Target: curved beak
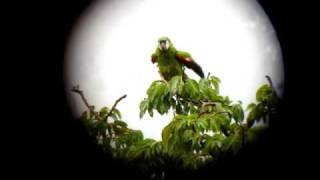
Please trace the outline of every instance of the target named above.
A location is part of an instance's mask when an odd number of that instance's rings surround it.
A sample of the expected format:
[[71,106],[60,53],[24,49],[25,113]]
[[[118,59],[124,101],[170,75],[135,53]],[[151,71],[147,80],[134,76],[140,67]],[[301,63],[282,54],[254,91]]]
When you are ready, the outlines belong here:
[[160,45],[160,49],[163,50],[167,50],[166,42],[161,42]]

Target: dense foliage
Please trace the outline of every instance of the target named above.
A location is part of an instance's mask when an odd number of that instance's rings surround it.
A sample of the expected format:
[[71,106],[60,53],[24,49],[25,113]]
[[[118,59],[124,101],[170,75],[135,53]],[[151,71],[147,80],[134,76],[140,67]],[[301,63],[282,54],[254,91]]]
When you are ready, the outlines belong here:
[[[162,140],[158,141],[151,139],[144,139],[142,131],[129,129],[127,125],[122,119],[120,111],[115,108],[111,109],[104,107],[98,112],[92,111],[87,111],[82,114],[81,119],[91,135],[104,150],[116,158],[122,159],[128,163],[139,167],[142,171],[153,172],[165,172],[166,168],[188,169],[195,170],[202,167],[208,163],[218,161],[224,158],[235,155],[243,146],[256,140],[258,136],[266,130],[268,122],[275,115],[278,98],[272,86],[271,82],[260,87],[256,93],[256,102],[249,104],[245,112],[240,101],[234,102],[229,99],[228,96],[221,96],[219,92],[220,79],[214,76],[209,76],[198,81],[191,79],[183,80],[182,76],[176,76],[168,82],[160,81],[154,81],[147,91],[147,97],[140,104],[140,119],[147,113],[152,117],[156,113],[163,114],[172,112],[174,116],[172,120],[162,131]],[[265,123],[258,123],[260,121]]]

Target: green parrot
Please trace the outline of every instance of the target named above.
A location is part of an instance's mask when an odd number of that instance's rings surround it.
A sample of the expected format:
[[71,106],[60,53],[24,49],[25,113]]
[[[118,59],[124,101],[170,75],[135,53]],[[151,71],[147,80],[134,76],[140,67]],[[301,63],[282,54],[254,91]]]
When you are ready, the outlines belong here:
[[204,78],[204,74],[201,67],[196,63],[188,52],[185,52],[176,50],[171,41],[168,37],[160,37],[158,40],[158,45],[154,53],[152,54],[151,59],[152,63],[157,63],[157,65],[159,69],[160,76],[161,76],[163,80],[168,81],[173,77],[178,75],[182,76],[185,81],[188,78],[184,71],[185,66],[190,69],[191,69],[202,78]]

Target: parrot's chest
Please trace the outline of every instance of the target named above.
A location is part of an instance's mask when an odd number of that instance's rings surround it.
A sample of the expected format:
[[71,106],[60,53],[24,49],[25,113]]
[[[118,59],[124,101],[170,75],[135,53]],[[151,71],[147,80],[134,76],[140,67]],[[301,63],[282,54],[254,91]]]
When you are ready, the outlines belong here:
[[158,65],[160,73],[167,79],[167,78],[169,79],[174,76],[177,75],[182,75],[183,71],[182,69],[182,65],[177,61],[174,54],[163,54],[158,56]]

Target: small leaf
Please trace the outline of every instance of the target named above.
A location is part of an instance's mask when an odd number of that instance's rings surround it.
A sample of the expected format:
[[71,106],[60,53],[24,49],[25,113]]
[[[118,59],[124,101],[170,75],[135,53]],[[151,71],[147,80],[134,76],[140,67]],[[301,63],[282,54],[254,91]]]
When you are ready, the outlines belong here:
[[189,97],[193,99],[197,99],[198,98],[200,94],[199,87],[198,83],[196,81],[192,79],[187,79],[186,83],[184,84],[183,91],[183,96],[185,97]]
[[256,110],[252,110],[251,113],[250,111],[247,117],[247,126],[250,127],[254,124],[255,116],[256,118],[255,111]]
[[115,114],[119,120],[120,119],[121,119],[122,116],[120,111],[118,109],[114,109],[112,113],[113,114]]
[[247,106],[246,110],[250,110],[254,109],[257,105],[255,103],[251,103]]
[[242,136],[239,134],[234,134],[224,139],[222,143],[223,143],[222,147],[225,152],[231,151],[234,156],[240,149],[242,145]]
[[110,116],[113,120],[119,120],[119,119],[116,115],[112,113]]
[[141,120],[148,108],[148,102],[145,98],[145,100],[141,101],[139,108],[140,106],[140,113],[139,116]]
[[220,96],[216,93],[211,93],[211,97],[210,95],[211,100],[215,102],[219,102],[223,103],[224,100],[222,96]]
[[196,121],[198,126],[201,131],[202,132],[208,129],[208,122],[206,120],[202,119],[199,119]]
[[232,113],[233,117],[236,122],[242,122],[244,118],[244,112],[240,104],[235,104],[237,105],[233,105],[232,109]]
[[171,96],[177,94],[177,93],[180,94],[182,90],[183,84],[182,76],[174,76],[169,82],[169,91],[171,95]]
[[268,128],[268,126],[263,125],[261,126],[257,126],[250,128],[249,129],[247,132],[247,134],[246,141],[250,143],[251,142],[253,142],[257,140],[259,136],[260,137]]
[[183,137],[183,138],[185,142],[189,141],[192,137],[193,131],[191,130],[186,130],[185,132],[184,130]]
[[211,76],[210,79],[215,88],[215,91],[216,89],[219,94],[219,84],[221,81],[218,77],[214,76]]
[[101,109],[99,113],[100,116],[103,117],[107,115],[109,111],[108,107],[105,107],[101,108]]
[[268,85],[266,84],[262,86],[257,90],[256,95],[256,99],[258,102],[262,102],[266,100],[271,98],[273,94],[272,88]]
[[231,102],[228,96],[225,96],[224,99],[224,104],[228,105],[228,104],[232,103]]
[[114,123],[116,125],[122,126],[123,127],[127,127],[127,123],[123,121],[117,120],[115,120]]
[[170,105],[168,103],[164,102],[163,102],[159,104],[158,103],[157,110],[159,113],[159,114],[164,115],[162,114],[167,113],[170,107]]
[[152,116],[153,118],[153,109],[149,108],[148,111],[148,112],[151,118]]

